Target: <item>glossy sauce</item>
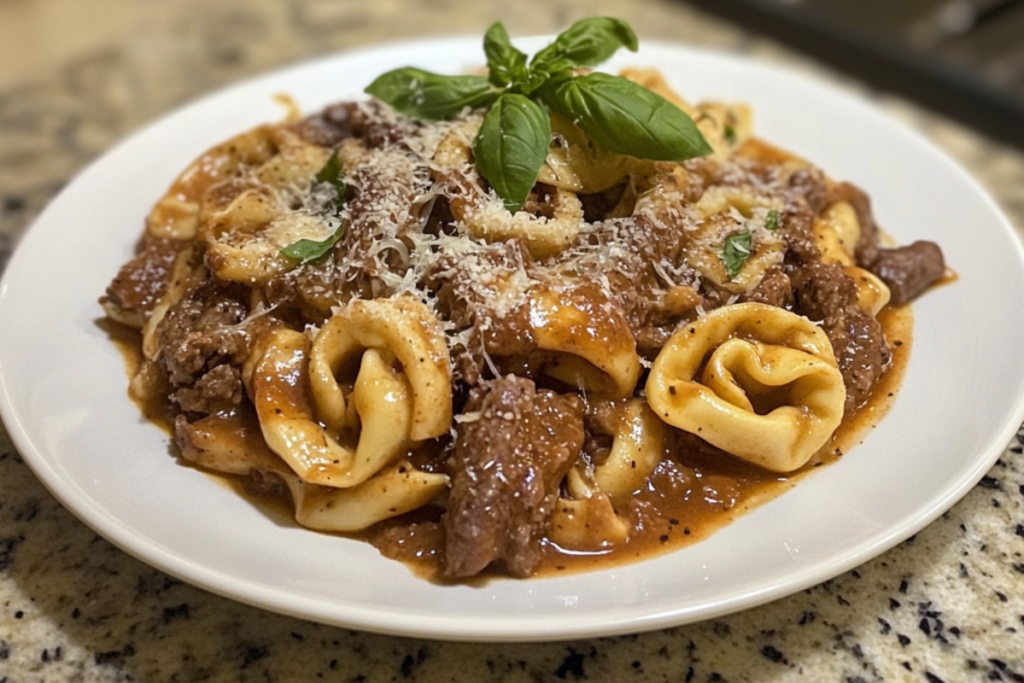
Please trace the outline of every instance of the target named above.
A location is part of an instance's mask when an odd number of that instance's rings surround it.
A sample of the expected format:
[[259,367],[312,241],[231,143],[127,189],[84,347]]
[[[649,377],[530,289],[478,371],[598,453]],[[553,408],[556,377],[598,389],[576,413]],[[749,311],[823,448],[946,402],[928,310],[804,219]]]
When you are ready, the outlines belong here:
[[[801,478],[841,457],[884,417],[890,408],[903,378],[912,345],[913,316],[910,307],[891,309],[887,307],[877,315],[892,350],[893,364],[878,382],[870,399],[840,425],[828,446],[799,471],[782,475],[764,470],[727,455],[707,453],[702,449],[683,449],[661,463],[638,494],[630,511],[636,530],[624,544],[596,552],[567,551],[546,540],[539,575],[588,570],[636,561],[703,539],[741,515],[796,486]],[[443,531],[440,525],[441,507],[429,506],[404,516],[384,522],[354,537],[373,543],[386,556],[405,562],[415,573],[429,580],[440,581]],[[202,470],[237,494],[247,498],[277,524],[296,525],[289,501],[251,494],[242,478]],[[139,332],[105,322],[100,324],[122,352],[129,377],[134,377],[142,363]],[[146,417],[172,434],[170,412],[163,401],[141,402],[133,398]],[[469,581],[474,584],[486,580],[486,574]]]

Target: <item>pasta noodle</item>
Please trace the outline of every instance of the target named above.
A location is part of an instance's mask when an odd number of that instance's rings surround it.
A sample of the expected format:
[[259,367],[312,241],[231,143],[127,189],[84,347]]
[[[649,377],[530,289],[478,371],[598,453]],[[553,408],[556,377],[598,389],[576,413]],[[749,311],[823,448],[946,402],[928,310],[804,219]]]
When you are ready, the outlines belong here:
[[839,427],[851,424],[892,369],[893,350],[881,321],[935,278],[935,258],[924,267],[919,247],[883,248],[865,193],[754,137],[751,109],[741,104],[688,103],[653,69],[629,69],[622,74],[687,112],[712,153],[680,163],[636,158],[597,145],[579,121],[550,112],[552,138],[536,181],[518,211],[510,212],[480,171],[475,143],[486,113],[469,107],[449,120],[426,122],[402,116],[377,100],[343,103],[307,117],[259,127],[206,151],[184,171],[150,213],[137,255],[115,277],[101,303],[110,319],[138,331],[142,362],[129,391],[165,412],[184,462],[240,479],[251,492],[287,500],[298,524],[321,531],[362,534],[390,557],[432,564],[434,573],[458,580],[486,570],[524,576],[590,555],[636,556],[692,538],[782,479],[828,460]]
[[668,342],[655,361],[646,388],[649,404],[666,422],[698,436],[734,455],[776,472],[789,472],[805,464],[828,440],[842,419],[845,396],[844,385],[827,336],[810,321],[778,308],[752,302],[722,307],[685,326]]

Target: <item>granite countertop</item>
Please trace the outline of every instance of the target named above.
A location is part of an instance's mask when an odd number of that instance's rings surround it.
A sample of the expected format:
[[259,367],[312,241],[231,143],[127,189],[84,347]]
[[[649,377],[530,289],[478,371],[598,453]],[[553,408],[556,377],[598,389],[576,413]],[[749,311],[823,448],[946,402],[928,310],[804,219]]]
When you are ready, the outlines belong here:
[[[990,472],[962,501],[916,536],[862,566],[808,590],[755,609],[693,625],[626,637],[515,645],[449,643],[386,637],[319,625],[258,610],[201,591],[142,564],[103,540],[61,507],[39,483],[0,428],[0,683],[48,681],[545,681],[568,680],[707,681],[1024,681],[1024,431],[1020,432]],[[967,167],[990,191],[1021,232],[1024,221],[1024,153],[995,144],[983,136],[826,70],[777,44],[751,35],[678,2],[655,0],[526,0],[513,13],[497,2],[431,0],[407,6],[397,0],[357,3],[334,0],[227,0],[202,6],[186,4],[164,24],[152,26],[42,79],[0,92],[0,268],[28,224],[79,169],[135,128],[203,92],[275,66],[345,48],[425,34],[480,33],[499,16],[514,35],[556,32],[581,16],[605,14],[628,19],[641,36],[741,52],[838,80],[873,97],[884,109],[923,132]]]

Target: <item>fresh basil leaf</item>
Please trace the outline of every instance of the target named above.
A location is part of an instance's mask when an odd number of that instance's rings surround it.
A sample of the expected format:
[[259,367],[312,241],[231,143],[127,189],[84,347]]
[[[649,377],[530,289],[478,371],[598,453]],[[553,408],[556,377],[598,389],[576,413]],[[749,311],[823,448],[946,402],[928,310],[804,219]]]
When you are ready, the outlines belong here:
[[773,209],[767,213],[765,221],[765,228],[774,233],[779,227],[780,214],[778,210]]
[[383,101],[402,114],[412,117],[428,120],[450,119],[467,107],[474,108],[483,107],[492,103],[500,93],[492,88],[485,76],[448,76],[436,74],[412,67],[407,67],[388,72],[380,76],[366,88],[365,92]]
[[680,161],[709,154],[713,151],[691,118],[672,103],[649,90],[627,79],[598,72],[587,75],[553,81],[538,91],[544,102],[555,112],[573,122],[594,142],[608,151],[644,159],[667,161]]
[[502,200],[507,210],[514,213],[520,209],[536,181],[547,156],[551,140],[550,118],[547,112],[539,105],[525,96],[513,93],[504,93],[494,104],[485,116],[473,145],[477,168]]
[[314,177],[314,182],[318,184],[323,183],[328,183],[334,188],[337,194],[338,204],[345,198],[345,187],[343,179],[342,168],[338,156],[338,150],[335,149],[329,159],[321,169]]
[[342,224],[331,236],[321,241],[306,239],[299,240],[281,249],[280,253],[291,258],[297,259],[303,264],[316,260],[324,256],[341,238],[345,231],[346,224]]
[[562,69],[545,68],[547,64],[554,64],[557,60],[564,59],[571,63],[571,67],[586,66],[594,66],[603,62],[613,55],[619,48],[624,47],[634,52],[638,49],[638,41],[630,26],[624,21],[608,17],[593,17],[579,21],[556,37],[555,41],[535,54],[530,66],[544,67],[550,74]]
[[730,235],[724,242],[721,257],[726,272],[730,280],[736,277],[742,269],[752,252],[752,235],[748,230]]
[[528,79],[529,75],[527,67],[527,55],[511,45],[508,33],[501,22],[497,22],[489,28],[484,37],[484,50],[486,55],[489,72],[489,81],[494,87],[503,88],[516,81],[524,81]]

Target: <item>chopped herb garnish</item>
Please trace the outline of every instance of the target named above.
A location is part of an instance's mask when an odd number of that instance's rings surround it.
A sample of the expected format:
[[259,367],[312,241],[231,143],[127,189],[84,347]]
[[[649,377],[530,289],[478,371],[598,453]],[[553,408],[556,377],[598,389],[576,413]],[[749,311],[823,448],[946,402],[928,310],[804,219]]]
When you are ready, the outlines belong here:
[[343,179],[343,171],[338,156],[338,151],[336,148],[330,157],[323,167],[314,177],[315,184],[328,183],[335,189],[336,195],[336,200],[339,208],[345,196],[345,185]]
[[331,236],[321,241],[306,239],[299,240],[281,249],[280,253],[291,258],[297,259],[303,264],[316,260],[322,257],[338,242],[345,232],[345,224],[342,224]]
[[752,248],[752,234],[748,231],[743,231],[729,236],[724,243],[721,258],[727,274],[731,281],[737,276],[751,254]]
[[444,76],[409,67],[382,74],[365,91],[406,115],[429,120],[454,118],[467,107],[490,109],[472,146],[477,168],[511,212],[519,211],[536,182],[551,144],[549,109],[574,122],[593,142],[611,152],[659,161],[681,161],[713,152],[691,117],[667,100],[625,78],[596,72],[576,76],[576,69],[598,65],[623,47],[635,52],[638,39],[627,23],[607,16],[578,21],[530,59],[512,45],[501,22],[491,25],[483,42],[490,76]]
[[737,141],[737,137],[735,129],[732,125],[725,124],[724,129],[724,136],[727,142],[731,145],[735,145]]
[[[298,259],[301,265],[323,257],[340,239],[346,230],[343,222],[331,236],[321,241],[306,239],[301,239],[281,249],[280,253],[290,258]],[[335,190],[334,207],[334,215],[339,215],[343,206],[346,190],[343,178],[343,171],[338,156],[338,150],[334,150],[327,162],[314,176],[314,184],[328,184]]]
[[779,211],[773,209],[767,213],[765,221],[765,229],[774,232],[779,228],[779,222],[780,216]]

